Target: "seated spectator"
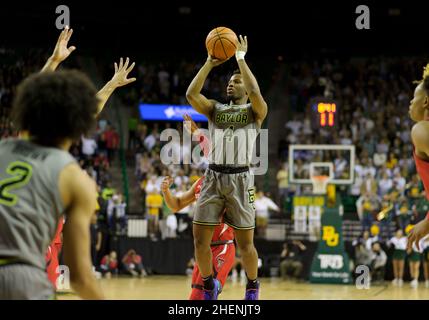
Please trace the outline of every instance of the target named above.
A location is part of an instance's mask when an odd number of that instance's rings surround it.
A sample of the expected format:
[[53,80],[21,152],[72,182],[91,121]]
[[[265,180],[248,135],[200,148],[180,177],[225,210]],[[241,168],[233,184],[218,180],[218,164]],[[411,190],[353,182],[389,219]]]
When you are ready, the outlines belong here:
[[364,244],[360,243],[358,243],[355,247],[355,265],[357,266],[362,265],[366,266],[370,268],[372,260],[372,251],[367,249]]
[[358,215],[361,220],[364,230],[368,230],[375,220],[375,214],[379,211],[381,203],[381,199],[374,193],[365,193],[356,201],[356,206],[358,213]]
[[354,240],[351,244],[355,247],[359,245],[360,244],[364,245],[364,246],[368,251],[371,250],[373,242],[379,241],[377,235],[372,235],[370,231],[369,230],[365,230],[359,238]]
[[403,191],[399,190],[398,185],[396,180],[393,180],[393,185],[391,189],[390,189],[386,195],[387,196],[389,201],[394,202],[398,201]]
[[[413,204],[417,202],[423,197],[424,197],[424,190],[421,182],[418,175],[416,174],[412,176],[411,180],[407,185],[405,192],[405,195],[409,198],[410,198]],[[423,195],[422,193],[423,190]]]
[[379,242],[375,242],[372,246],[371,271],[371,280],[375,282],[380,281],[384,281],[385,270],[387,261],[387,256],[383,249],[381,247]]
[[378,186],[379,194],[382,198],[385,194],[387,194],[390,189],[392,188],[393,184],[393,183],[392,179],[389,178],[387,173],[385,171],[382,176],[378,183]]
[[118,267],[117,254],[115,251],[111,251],[109,255],[106,255],[102,258],[99,269],[103,276],[107,278],[111,278],[112,274],[117,276],[118,272]]
[[125,254],[125,255],[122,260],[122,264],[125,272],[130,275],[134,277],[139,276],[144,277],[142,276],[147,276],[147,274],[142,263],[142,259],[140,255],[136,254],[135,250],[131,249]]
[[302,242],[294,240],[290,245],[284,242],[282,253],[281,251],[280,274],[282,279],[286,279],[291,274],[293,278],[297,279],[301,278],[302,269],[303,269],[302,255],[306,248]]
[[412,205],[412,209],[413,215],[415,218],[411,220],[417,220],[419,221],[425,218],[427,213],[429,210],[429,202],[424,195],[419,198],[413,199],[414,204]]
[[386,162],[386,166],[388,169],[392,169],[397,165],[398,161],[398,160],[393,152],[390,152],[389,155],[388,160]]
[[387,160],[387,155],[384,153],[375,152],[373,156],[373,162],[376,167],[381,167],[385,165]]
[[406,179],[402,176],[401,171],[397,170],[394,174],[393,182],[396,184],[398,190],[403,194],[404,191],[406,186]]
[[412,215],[412,208],[409,207],[409,203],[407,198],[405,197],[400,197],[396,203],[395,204],[395,209],[397,226],[404,231],[405,231],[406,226],[408,226],[411,221]]
[[374,223],[370,228],[370,240],[371,242],[368,247],[372,249],[373,243],[378,242],[380,242],[380,228],[379,223]]

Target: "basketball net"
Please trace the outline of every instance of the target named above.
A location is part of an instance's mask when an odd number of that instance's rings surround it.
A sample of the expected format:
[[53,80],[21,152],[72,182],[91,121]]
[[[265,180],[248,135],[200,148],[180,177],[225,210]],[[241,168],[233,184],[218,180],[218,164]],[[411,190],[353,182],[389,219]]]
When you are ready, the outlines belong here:
[[328,176],[323,175],[320,175],[316,176],[312,176],[311,179],[313,187],[313,194],[326,194],[327,192],[327,185],[330,180],[330,177]]

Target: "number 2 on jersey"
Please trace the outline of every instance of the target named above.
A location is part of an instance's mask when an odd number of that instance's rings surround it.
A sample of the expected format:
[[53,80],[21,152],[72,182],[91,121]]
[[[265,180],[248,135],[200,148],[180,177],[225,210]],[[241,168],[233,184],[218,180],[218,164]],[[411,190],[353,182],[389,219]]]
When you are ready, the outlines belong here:
[[14,161],[7,166],[6,173],[12,176],[2,180],[0,180],[0,204],[9,206],[13,206],[18,202],[18,197],[10,192],[11,190],[23,187],[28,183],[31,178],[32,174],[32,166],[24,162],[18,161]]

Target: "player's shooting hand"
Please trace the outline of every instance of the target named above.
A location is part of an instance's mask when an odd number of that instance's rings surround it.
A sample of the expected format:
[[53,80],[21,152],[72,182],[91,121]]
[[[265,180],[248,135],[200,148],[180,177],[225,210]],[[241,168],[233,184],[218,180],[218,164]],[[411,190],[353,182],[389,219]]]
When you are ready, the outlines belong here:
[[415,225],[408,235],[408,239],[407,248],[409,251],[412,247],[414,242],[416,243],[416,248],[420,251],[419,243],[422,238],[429,234],[429,221],[428,219],[424,219]]
[[51,57],[54,62],[60,63],[66,59],[76,48],[77,47],[73,46],[68,47],[68,43],[70,39],[73,32],[73,29],[69,29],[67,25],[60,34],[59,38],[58,39],[53,53]]
[[193,120],[191,116],[187,114],[186,113],[183,117],[185,121],[184,124],[184,126],[187,131],[188,132],[192,134],[199,134],[199,129],[195,122]]
[[127,57],[125,62],[124,64],[123,59],[121,56],[120,60],[119,65],[115,62],[114,64],[115,72],[110,82],[115,88],[123,86],[133,82],[136,81],[136,78],[127,78],[129,73],[131,72],[135,65],[134,61],[129,67],[129,58]]
[[239,35],[237,47],[236,51],[241,51],[247,53],[248,47],[247,36],[245,36]]
[[229,59],[222,60],[218,59],[215,58],[209,55],[208,54],[207,62],[210,66],[214,67],[218,66],[223,63],[229,60]]
[[161,184],[161,189],[162,193],[164,193],[168,191],[170,187],[173,182],[173,180],[170,176],[166,176],[163,180]]

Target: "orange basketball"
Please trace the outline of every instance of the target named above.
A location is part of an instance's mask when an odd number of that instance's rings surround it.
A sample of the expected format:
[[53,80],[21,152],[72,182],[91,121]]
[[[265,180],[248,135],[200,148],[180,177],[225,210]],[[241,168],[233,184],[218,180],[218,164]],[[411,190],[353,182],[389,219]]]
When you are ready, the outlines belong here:
[[208,52],[211,57],[221,60],[225,60],[231,57],[235,54],[238,42],[238,39],[235,33],[230,29],[226,27],[217,27],[212,30],[207,36],[206,41],[206,47]]

